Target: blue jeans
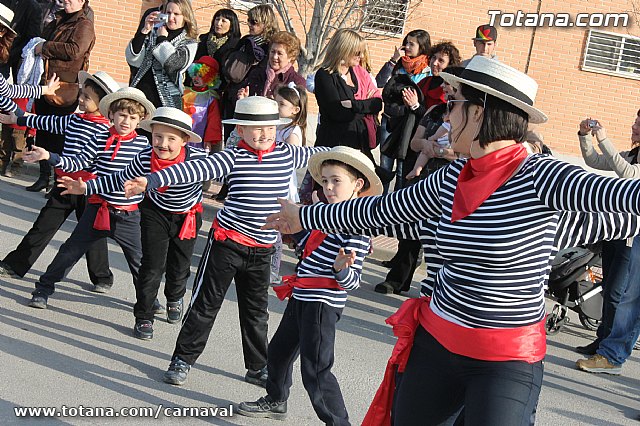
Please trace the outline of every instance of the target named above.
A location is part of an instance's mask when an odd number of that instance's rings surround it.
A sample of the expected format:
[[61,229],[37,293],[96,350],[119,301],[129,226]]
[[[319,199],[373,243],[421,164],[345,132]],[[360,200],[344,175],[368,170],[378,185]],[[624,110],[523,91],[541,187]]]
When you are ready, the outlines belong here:
[[640,237],[636,237],[632,246],[628,272],[628,276],[626,288],[618,305],[617,308],[611,330],[608,336],[601,341],[597,353],[605,357],[613,364],[620,365],[624,363],[631,354],[634,345],[637,340],[640,333],[640,278]]
[[631,247],[627,247],[626,240],[603,241],[602,250],[603,282],[603,296],[602,319],[597,331],[597,341],[601,341],[608,336],[611,331],[618,306],[626,289],[629,275],[629,263],[631,252]]

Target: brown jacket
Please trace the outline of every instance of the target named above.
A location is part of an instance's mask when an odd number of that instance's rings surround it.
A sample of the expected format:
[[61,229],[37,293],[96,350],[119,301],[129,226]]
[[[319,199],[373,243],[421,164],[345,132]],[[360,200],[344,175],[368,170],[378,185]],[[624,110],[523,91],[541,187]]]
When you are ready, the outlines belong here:
[[43,82],[49,79],[54,72],[64,82],[77,82],[78,71],[87,69],[90,54],[95,42],[94,20],[90,19],[92,12],[87,4],[83,9],[67,18],[67,14],[63,11],[56,13],[56,19],[48,24],[43,31],[43,37],[47,40],[44,44],[42,51],[43,60],[48,61],[47,75],[43,77]]

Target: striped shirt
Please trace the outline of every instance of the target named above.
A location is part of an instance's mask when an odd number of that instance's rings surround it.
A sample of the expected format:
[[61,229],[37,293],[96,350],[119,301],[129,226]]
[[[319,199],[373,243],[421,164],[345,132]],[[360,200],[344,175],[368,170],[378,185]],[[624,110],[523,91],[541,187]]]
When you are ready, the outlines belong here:
[[302,226],[307,229],[324,229],[330,232],[357,232],[361,229],[382,227],[395,224],[416,222],[431,217],[439,217],[435,244],[444,260],[432,298],[432,310],[445,319],[463,326],[483,328],[500,328],[526,326],[538,323],[544,319],[544,286],[548,278],[549,260],[554,251],[559,218],[557,211],[608,212],[624,212],[640,214],[640,181],[626,180],[596,175],[548,156],[535,155],[527,158],[519,171],[488,198],[474,213],[454,223],[450,221],[454,193],[459,174],[467,160],[457,160],[448,167],[439,170],[417,184],[384,197],[368,197],[351,201],[347,212],[346,203],[303,207],[301,213]]
[[149,189],[183,183],[201,182],[226,176],[229,190],[224,206],[217,214],[218,223],[222,228],[237,231],[252,238],[261,244],[275,244],[277,237],[277,231],[260,229],[265,223],[266,217],[281,210],[277,198],[287,198],[289,191],[289,181],[292,171],[306,166],[310,157],[313,153],[329,150],[325,147],[300,147],[277,142],[274,151],[264,154],[260,163],[256,154],[239,147],[230,148],[202,159],[181,163],[147,176]]
[[19,108],[11,99],[30,98],[40,98],[42,95],[42,86],[9,84],[4,77],[0,75],[0,110],[6,112],[16,112]]
[[[296,269],[296,276],[303,278],[327,278],[334,279],[345,290],[321,288],[304,288],[294,287],[292,297],[298,300],[312,302],[321,302],[337,308],[344,308],[347,298],[347,290],[353,290],[359,287],[361,278],[362,266],[365,256],[369,253],[370,243],[370,238],[365,236],[337,234],[329,234],[317,248],[308,256],[300,261]],[[341,270],[336,274],[332,268],[341,247],[348,254],[355,251],[356,255],[355,263],[349,267]],[[308,232],[300,242],[301,247],[305,245],[311,232]]]
[[[149,146],[146,136],[139,135],[131,141],[122,142],[115,158],[110,160],[116,146],[114,142],[109,150],[105,150],[107,138],[111,135],[108,130],[94,134],[78,154],[70,157],[66,157],[51,153],[50,163],[66,172],[75,172],[85,169],[92,170],[98,177],[107,176],[119,172],[128,166],[138,153]],[[123,189],[107,193],[102,193],[101,196],[109,203],[115,205],[131,205],[139,203],[144,198],[142,194],[126,198]]]
[[[107,193],[122,191],[125,181],[149,174],[151,170],[151,159],[152,147],[148,146],[144,149],[122,170],[116,173],[93,180],[87,182],[87,195]],[[169,187],[164,193],[154,189],[149,190],[146,194],[153,204],[163,210],[174,213],[182,213],[189,210],[198,203],[202,201],[202,183],[176,184]],[[200,149],[186,146],[186,154],[185,161],[191,161],[207,157],[206,152]]]
[[77,155],[88,141],[97,133],[107,131],[110,125],[106,124],[98,123],[83,119],[77,114],[71,114],[69,115],[59,116],[49,115],[45,116],[31,115],[19,118],[16,123],[21,126],[25,126],[52,133],[65,135],[63,151],[61,156],[70,157]]

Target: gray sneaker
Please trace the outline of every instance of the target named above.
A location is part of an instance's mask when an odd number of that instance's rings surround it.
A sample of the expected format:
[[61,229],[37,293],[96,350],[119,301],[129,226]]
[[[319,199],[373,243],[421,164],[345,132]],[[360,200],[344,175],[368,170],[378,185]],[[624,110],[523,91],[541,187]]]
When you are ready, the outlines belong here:
[[253,402],[243,402],[238,405],[237,412],[242,415],[255,418],[269,418],[277,420],[285,420],[287,416],[287,401],[274,401],[268,394],[266,397],[262,397],[258,400]]
[[17,275],[15,271],[13,270],[9,264],[3,261],[0,261],[0,276],[5,277],[16,277]]
[[166,310],[167,318],[167,322],[171,324],[177,323],[177,322],[181,321],[183,313],[183,301],[181,298],[179,301],[173,302],[167,302]]
[[175,385],[183,385],[187,378],[188,373],[190,369],[190,365],[178,357],[175,357],[171,362],[169,368],[165,373],[163,378],[164,382]]
[[38,292],[33,294],[31,299],[28,304],[28,306],[38,309],[46,309],[47,307],[48,298],[45,294],[41,293]]

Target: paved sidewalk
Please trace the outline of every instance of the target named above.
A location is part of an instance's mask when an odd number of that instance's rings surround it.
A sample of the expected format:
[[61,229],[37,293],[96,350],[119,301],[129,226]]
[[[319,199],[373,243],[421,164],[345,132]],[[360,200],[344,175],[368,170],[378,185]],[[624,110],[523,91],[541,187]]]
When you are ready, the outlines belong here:
[[[69,219],[25,279],[0,280],[0,362],[3,382],[0,388],[0,424],[156,424],[158,420],[145,418],[127,419],[72,417],[16,419],[14,411],[15,406],[58,407],[113,407],[168,408],[179,407],[227,408],[240,401],[258,399],[265,391],[243,381],[244,369],[241,354],[235,290],[229,291],[204,353],[193,368],[184,387],[174,387],[162,382],[179,328],[156,317],[154,340],[145,342],[132,338],[134,289],[120,249],[110,242],[110,261],[117,281],[110,294],[91,293],[84,261],[80,261],[51,298],[49,309],[41,311],[26,307],[35,280],[44,270],[76,223]],[[573,321],[563,332],[549,338],[544,385],[538,409],[538,425],[638,425],[637,417],[640,412],[640,358],[636,351],[624,367],[622,376],[592,375],[577,371],[573,364],[579,357],[572,349],[577,345],[587,344],[595,335],[580,326],[576,316],[571,315]],[[406,298],[373,293],[373,286],[384,279],[387,271],[373,258],[365,264],[362,287],[351,294],[342,318],[338,325],[335,372],[341,385],[353,424],[359,424],[378,386],[395,338],[384,321]],[[23,189],[34,177],[23,179],[0,178],[0,242],[0,258],[16,246],[28,229],[44,203],[43,193],[32,194]],[[286,422],[250,419],[235,415],[231,418],[213,417],[182,417],[179,424],[251,425],[319,425],[303,388],[297,363]],[[199,262],[215,207],[207,201],[206,221],[200,233],[192,264],[192,272]],[[286,305],[271,295],[270,335],[275,331]],[[290,250],[286,250],[282,274],[291,273],[295,261]],[[380,258],[392,252],[383,250],[386,240],[380,240],[373,257]],[[418,297],[417,281],[408,296]],[[159,421],[166,423],[172,420],[162,414]],[[422,266],[415,277],[425,274]]]

